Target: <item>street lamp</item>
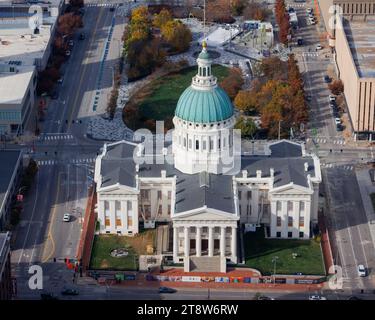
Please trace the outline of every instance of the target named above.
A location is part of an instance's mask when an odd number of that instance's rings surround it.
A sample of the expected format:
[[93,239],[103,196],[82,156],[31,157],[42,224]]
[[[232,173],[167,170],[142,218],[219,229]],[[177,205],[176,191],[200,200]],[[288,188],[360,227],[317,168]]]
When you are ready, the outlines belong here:
[[274,285],[275,284],[275,280],[276,268],[276,263],[279,258],[278,256],[274,256],[272,259],[272,263],[274,264],[273,281]]

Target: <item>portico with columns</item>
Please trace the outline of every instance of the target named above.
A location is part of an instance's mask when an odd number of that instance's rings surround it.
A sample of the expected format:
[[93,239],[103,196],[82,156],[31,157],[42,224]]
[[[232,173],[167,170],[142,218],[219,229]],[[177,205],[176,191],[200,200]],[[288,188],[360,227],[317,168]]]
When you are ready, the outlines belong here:
[[237,263],[237,227],[239,218],[234,213],[225,213],[218,210],[207,208],[201,208],[192,212],[182,213],[173,218],[173,259],[175,263],[180,263],[184,262],[191,257],[220,257],[233,263]]

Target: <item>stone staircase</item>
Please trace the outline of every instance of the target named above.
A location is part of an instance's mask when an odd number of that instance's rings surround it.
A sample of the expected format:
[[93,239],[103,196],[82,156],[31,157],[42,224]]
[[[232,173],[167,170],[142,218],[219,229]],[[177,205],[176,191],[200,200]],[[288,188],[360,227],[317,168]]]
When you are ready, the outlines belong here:
[[[221,258],[220,256],[208,257],[206,256],[198,257],[193,256],[189,258],[189,263],[190,271],[193,272],[226,272],[220,269],[225,269],[226,261],[225,263],[225,258]],[[224,267],[223,265],[224,262]]]

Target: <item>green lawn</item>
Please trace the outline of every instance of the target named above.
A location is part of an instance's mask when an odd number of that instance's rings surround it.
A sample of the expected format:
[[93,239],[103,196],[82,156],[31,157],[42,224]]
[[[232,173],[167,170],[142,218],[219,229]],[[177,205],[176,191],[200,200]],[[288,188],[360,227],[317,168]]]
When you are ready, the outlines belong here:
[[[90,268],[93,269],[126,270],[136,270],[138,266],[137,260],[140,254],[146,254],[146,248],[147,244],[154,246],[156,230],[149,230],[132,237],[113,235],[96,235],[94,241],[93,247],[91,255]],[[129,256],[115,258],[110,255],[111,251],[118,248],[125,248],[129,251]]]
[[[299,272],[311,275],[325,275],[322,253],[321,254],[320,244],[313,239],[308,240],[280,239],[266,239],[264,236],[264,227],[258,229],[255,233],[249,232],[244,235],[245,255],[245,264],[249,267],[257,269],[263,274],[273,274],[274,266],[272,260],[274,256],[278,257],[276,264],[276,274],[293,274]],[[297,258],[293,259],[292,253],[298,253]]]
[[375,211],[375,193],[371,193],[370,196],[372,202],[374,213]]
[[[138,120],[129,122],[125,119],[126,124],[131,127],[135,125],[134,129],[143,128],[144,124],[147,120],[166,120],[165,126],[167,127],[171,126],[171,121],[173,117],[178,100],[183,91],[191,84],[192,77],[197,73],[197,67],[194,66],[183,69],[177,73],[172,73],[163,77],[156,79],[152,81],[138,92],[132,99],[137,100],[141,97],[141,101],[137,104],[139,109],[138,116]],[[213,65],[213,74],[217,77],[219,82],[229,74],[229,68],[219,65]]]

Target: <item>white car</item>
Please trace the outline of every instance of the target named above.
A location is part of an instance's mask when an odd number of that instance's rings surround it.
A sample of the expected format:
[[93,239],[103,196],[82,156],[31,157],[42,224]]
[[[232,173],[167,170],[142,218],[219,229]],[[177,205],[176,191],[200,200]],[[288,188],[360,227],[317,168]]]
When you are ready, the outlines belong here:
[[308,14],[312,14],[313,13],[313,9],[311,8],[306,8],[306,13]]
[[337,117],[335,119],[335,123],[336,125],[341,124],[341,119]]
[[324,49],[323,48],[321,44],[320,44],[319,43],[316,47],[316,51]]
[[65,53],[65,55],[69,57],[71,54],[71,53],[68,49]]
[[316,22],[314,18],[313,17],[309,17],[309,21],[312,25],[316,24]]
[[309,297],[309,300],[327,300],[325,297],[317,295],[313,295]]
[[70,214],[69,213],[65,213],[63,217],[63,222],[70,222]]
[[366,277],[367,273],[366,275],[366,267],[365,269],[364,265],[360,264],[362,265],[358,265],[358,276],[361,277]]
[[336,96],[332,95],[329,95],[329,101],[331,102],[335,102],[336,100]]

